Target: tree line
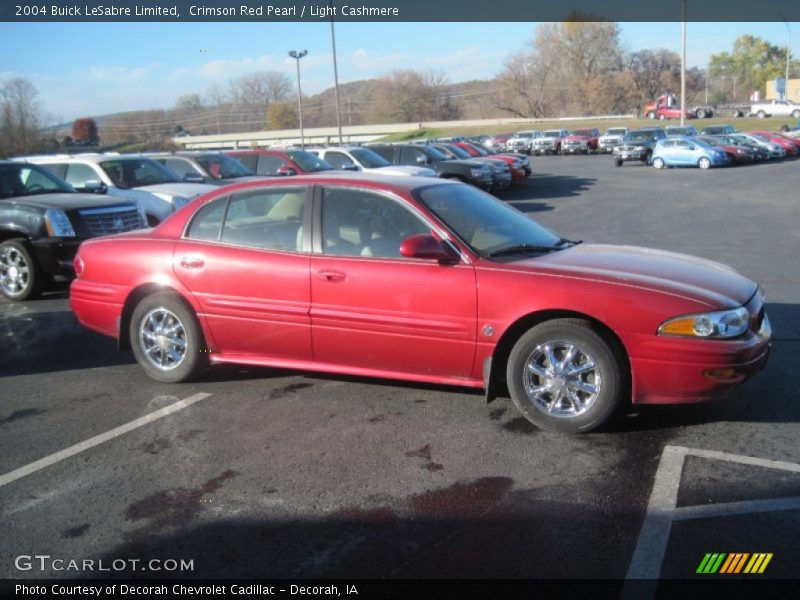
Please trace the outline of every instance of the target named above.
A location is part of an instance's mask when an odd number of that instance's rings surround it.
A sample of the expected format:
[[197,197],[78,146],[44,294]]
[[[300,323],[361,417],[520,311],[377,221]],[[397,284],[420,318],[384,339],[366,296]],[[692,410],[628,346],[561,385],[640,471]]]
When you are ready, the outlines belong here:
[[[395,69],[374,80],[345,83],[340,86],[342,125],[508,117],[545,118],[549,117],[631,113],[641,114],[644,104],[663,93],[680,90],[680,56],[669,49],[626,50],[618,23],[575,20],[559,23],[542,23],[531,38],[505,60],[493,79],[453,84],[441,70]],[[299,120],[295,79],[284,72],[269,70],[231,78],[224,85],[214,84],[203,92],[182,95],[170,109],[128,112],[111,116],[99,124],[88,118],[75,121],[71,134],[56,140],[44,130],[53,120],[43,113],[36,88],[27,80],[18,77],[0,81],[0,156],[48,150],[61,144],[95,143],[101,135],[104,145],[136,141],[153,148],[162,147],[170,137],[180,133],[209,134],[297,128]],[[746,100],[753,90],[765,91],[766,82],[784,73],[786,50],[749,34],[735,40],[731,50],[712,55],[706,68],[693,67],[686,70],[688,103],[717,103]],[[306,127],[332,126],[337,123],[333,89],[303,98],[303,120]],[[796,72],[800,64],[793,60],[792,71]]]

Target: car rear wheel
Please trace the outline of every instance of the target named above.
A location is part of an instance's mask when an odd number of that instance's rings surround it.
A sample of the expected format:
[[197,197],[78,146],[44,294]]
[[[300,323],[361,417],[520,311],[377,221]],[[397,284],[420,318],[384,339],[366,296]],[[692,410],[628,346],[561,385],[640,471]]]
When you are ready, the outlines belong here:
[[762,119],[766,117],[766,113],[762,110],[759,110],[756,115],[757,117]]
[[706,157],[701,157],[698,162],[698,165],[700,169],[709,169],[711,166],[711,161]]
[[10,300],[23,301],[35,298],[40,291],[42,275],[24,240],[9,240],[0,244],[0,293]]
[[525,418],[540,428],[572,433],[587,432],[598,428],[610,420],[623,404],[625,385],[624,360],[594,329],[589,322],[578,319],[557,319],[534,326],[518,340],[511,352],[507,366],[507,380],[513,403]]
[[653,159],[652,164],[656,169],[662,169],[665,167],[665,163],[663,159],[659,157],[657,157]]
[[666,118],[667,117],[663,114],[662,114],[660,115],[659,116],[659,120],[665,120]]
[[130,335],[131,345],[136,359],[150,377],[159,381],[173,383],[189,380],[207,365],[207,355],[201,329],[193,312],[177,293],[163,292],[151,295],[143,299],[134,309],[130,326]]

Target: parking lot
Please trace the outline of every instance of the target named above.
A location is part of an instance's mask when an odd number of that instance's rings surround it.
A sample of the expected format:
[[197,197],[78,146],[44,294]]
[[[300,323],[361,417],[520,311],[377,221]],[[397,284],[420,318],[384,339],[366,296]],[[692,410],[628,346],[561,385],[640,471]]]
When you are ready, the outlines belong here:
[[119,575],[142,577],[407,578],[581,578],[714,577],[694,574],[706,553],[773,553],[763,578],[794,578],[800,503],[800,421],[798,353],[800,349],[800,201],[800,160],[721,169],[657,169],[633,163],[615,169],[609,156],[533,157],[531,179],[501,197],[568,239],[648,246],[693,254],[729,264],[764,286],[775,339],[768,367],[727,400],[712,405],[639,409],[605,432],[571,437],[538,430],[517,414],[507,397],[486,404],[481,393],[461,389],[240,367],[217,367],[192,384],[168,385],[149,380],[130,354],[117,354],[114,341],[81,328],[73,318],[64,291],[30,303],[0,303],[0,573],[3,578],[84,577],[92,573],[44,568],[19,569],[18,555],[46,555],[67,560],[192,560],[193,571],[158,571],[156,565],[121,569]]

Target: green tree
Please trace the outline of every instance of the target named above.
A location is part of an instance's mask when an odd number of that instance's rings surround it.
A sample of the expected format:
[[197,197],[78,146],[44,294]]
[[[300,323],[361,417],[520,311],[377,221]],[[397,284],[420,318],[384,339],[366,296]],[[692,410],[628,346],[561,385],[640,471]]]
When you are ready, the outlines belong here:
[[[716,88],[725,90],[725,96],[732,101],[748,99],[751,92],[758,91],[763,95],[766,89],[766,82],[784,74],[786,62],[786,48],[774,45],[758,37],[747,34],[741,36],[735,40],[731,51],[714,54],[709,59],[709,74],[717,83]],[[793,60],[793,69],[797,68],[798,62]],[[735,98],[733,92],[734,86],[736,90]]]

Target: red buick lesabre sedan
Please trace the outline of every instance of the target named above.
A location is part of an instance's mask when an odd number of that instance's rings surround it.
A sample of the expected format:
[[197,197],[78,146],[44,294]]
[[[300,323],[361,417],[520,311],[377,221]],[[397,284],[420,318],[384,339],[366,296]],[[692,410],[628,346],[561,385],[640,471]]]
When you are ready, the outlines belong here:
[[707,400],[733,388],[765,364],[772,335],[758,285],[724,265],[685,255],[642,248],[584,244],[563,239],[510,206],[473,187],[452,181],[336,173],[247,182],[219,188],[194,201],[151,230],[84,241],[75,260],[77,278],[71,286],[71,307],[84,326],[119,339],[120,348],[131,349],[147,374],[161,382],[187,381],[210,363],[239,363],[485,388],[489,400],[506,386],[522,415],[540,427],[572,432],[592,431],[631,403],[685,403]]

